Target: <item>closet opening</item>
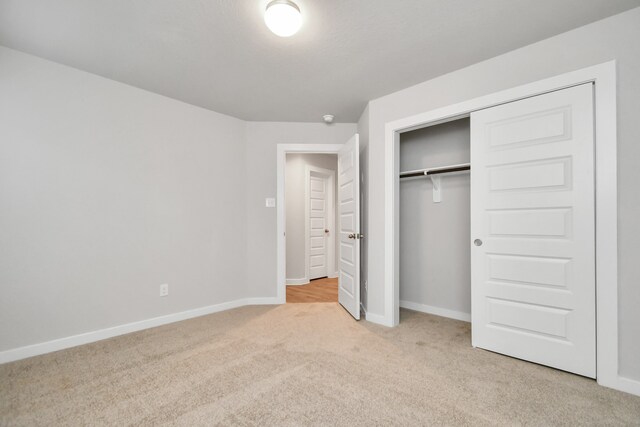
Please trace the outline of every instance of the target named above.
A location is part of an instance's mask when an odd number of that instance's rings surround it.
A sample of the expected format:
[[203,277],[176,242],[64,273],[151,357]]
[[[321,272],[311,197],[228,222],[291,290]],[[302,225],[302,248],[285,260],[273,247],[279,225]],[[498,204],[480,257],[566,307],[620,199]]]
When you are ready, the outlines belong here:
[[399,191],[399,306],[403,308],[469,322],[471,317],[470,181],[470,118],[462,117],[454,120],[401,133],[399,147],[400,170]]
[[[400,162],[401,140],[404,133],[469,116],[471,121],[470,230],[472,346],[592,378],[602,385],[621,385],[617,370],[618,326],[616,181],[615,62],[608,62],[385,123],[385,261],[384,294],[385,312],[383,325],[398,325],[401,294],[400,266],[407,249],[401,249],[401,214],[400,197],[404,167]],[[447,199],[446,185],[442,183],[442,201]],[[411,320],[405,311],[404,322]]]

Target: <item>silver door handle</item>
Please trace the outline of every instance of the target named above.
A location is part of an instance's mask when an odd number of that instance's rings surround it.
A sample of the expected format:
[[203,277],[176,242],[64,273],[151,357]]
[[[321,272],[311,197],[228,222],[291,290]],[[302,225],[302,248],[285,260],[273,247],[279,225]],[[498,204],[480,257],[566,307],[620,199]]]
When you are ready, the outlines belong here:
[[475,239],[473,243],[474,243],[475,246],[482,246],[483,243],[481,239]]
[[364,238],[364,235],[360,233],[352,233],[348,235],[349,240],[350,239],[360,239]]

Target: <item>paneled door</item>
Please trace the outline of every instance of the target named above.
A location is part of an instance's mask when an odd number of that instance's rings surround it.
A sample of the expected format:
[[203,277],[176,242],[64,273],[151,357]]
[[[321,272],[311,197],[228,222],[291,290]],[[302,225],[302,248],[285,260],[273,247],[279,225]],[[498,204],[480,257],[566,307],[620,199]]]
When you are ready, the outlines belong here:
[[357,133],[345,144],[343,149],[338,154],[338,186],[339,190],[338,203],[339,222],[338,226],[340,243],[339,248],[339,286],[338,291],[340,304],[356,319],[360,319],[360,240],[363,236],[360,233],[359,192],[359,137]]
[[589,83],[479,111],[471,114],[472,342],[474,346],[594,378],[596,374],[595,285],[594,114],[592,84]]
[[329,176],[313,171],[309,171],[308,207],[309,211],[308,222],[309,220],[308,229],[309,237],[308,242],[309,246],[308,250],[309,256],[309,280],[328,276],[327,254],[328,210]]

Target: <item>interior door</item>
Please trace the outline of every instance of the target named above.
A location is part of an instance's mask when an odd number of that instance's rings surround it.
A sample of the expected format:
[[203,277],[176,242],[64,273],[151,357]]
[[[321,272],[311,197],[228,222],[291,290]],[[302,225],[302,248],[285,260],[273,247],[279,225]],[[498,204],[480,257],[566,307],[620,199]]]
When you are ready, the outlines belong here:
[[471,138],[472,341],[475,346],[590,377],[596,376],[595,285],[594,137],[592,84],[578,86],[471,113]]
[[356,319],[360,319],[360,240],[363,236],[359,232],[360,221],[359,204],[359,137],[356,133],[344,146],[338,154],[338,186],[339,190],[338,203],[339,224],[338,225],[340,242],[339,247],[339,303]]
[[328,188],[328,178],[312,171],[311,170],[309,178],[309,214],[309,279],[311,280],[327,276],[327,242],[328,202],[327,198]]

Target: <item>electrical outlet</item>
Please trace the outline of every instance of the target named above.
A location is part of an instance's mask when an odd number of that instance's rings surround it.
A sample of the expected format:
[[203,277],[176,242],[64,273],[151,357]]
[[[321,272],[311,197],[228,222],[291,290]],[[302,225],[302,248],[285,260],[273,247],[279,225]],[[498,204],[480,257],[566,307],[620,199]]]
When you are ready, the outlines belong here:
[[162,284],[160,285],[160,289],[159,296],[161,297],[168,296],[169,292],[169,285],[167,284]]

